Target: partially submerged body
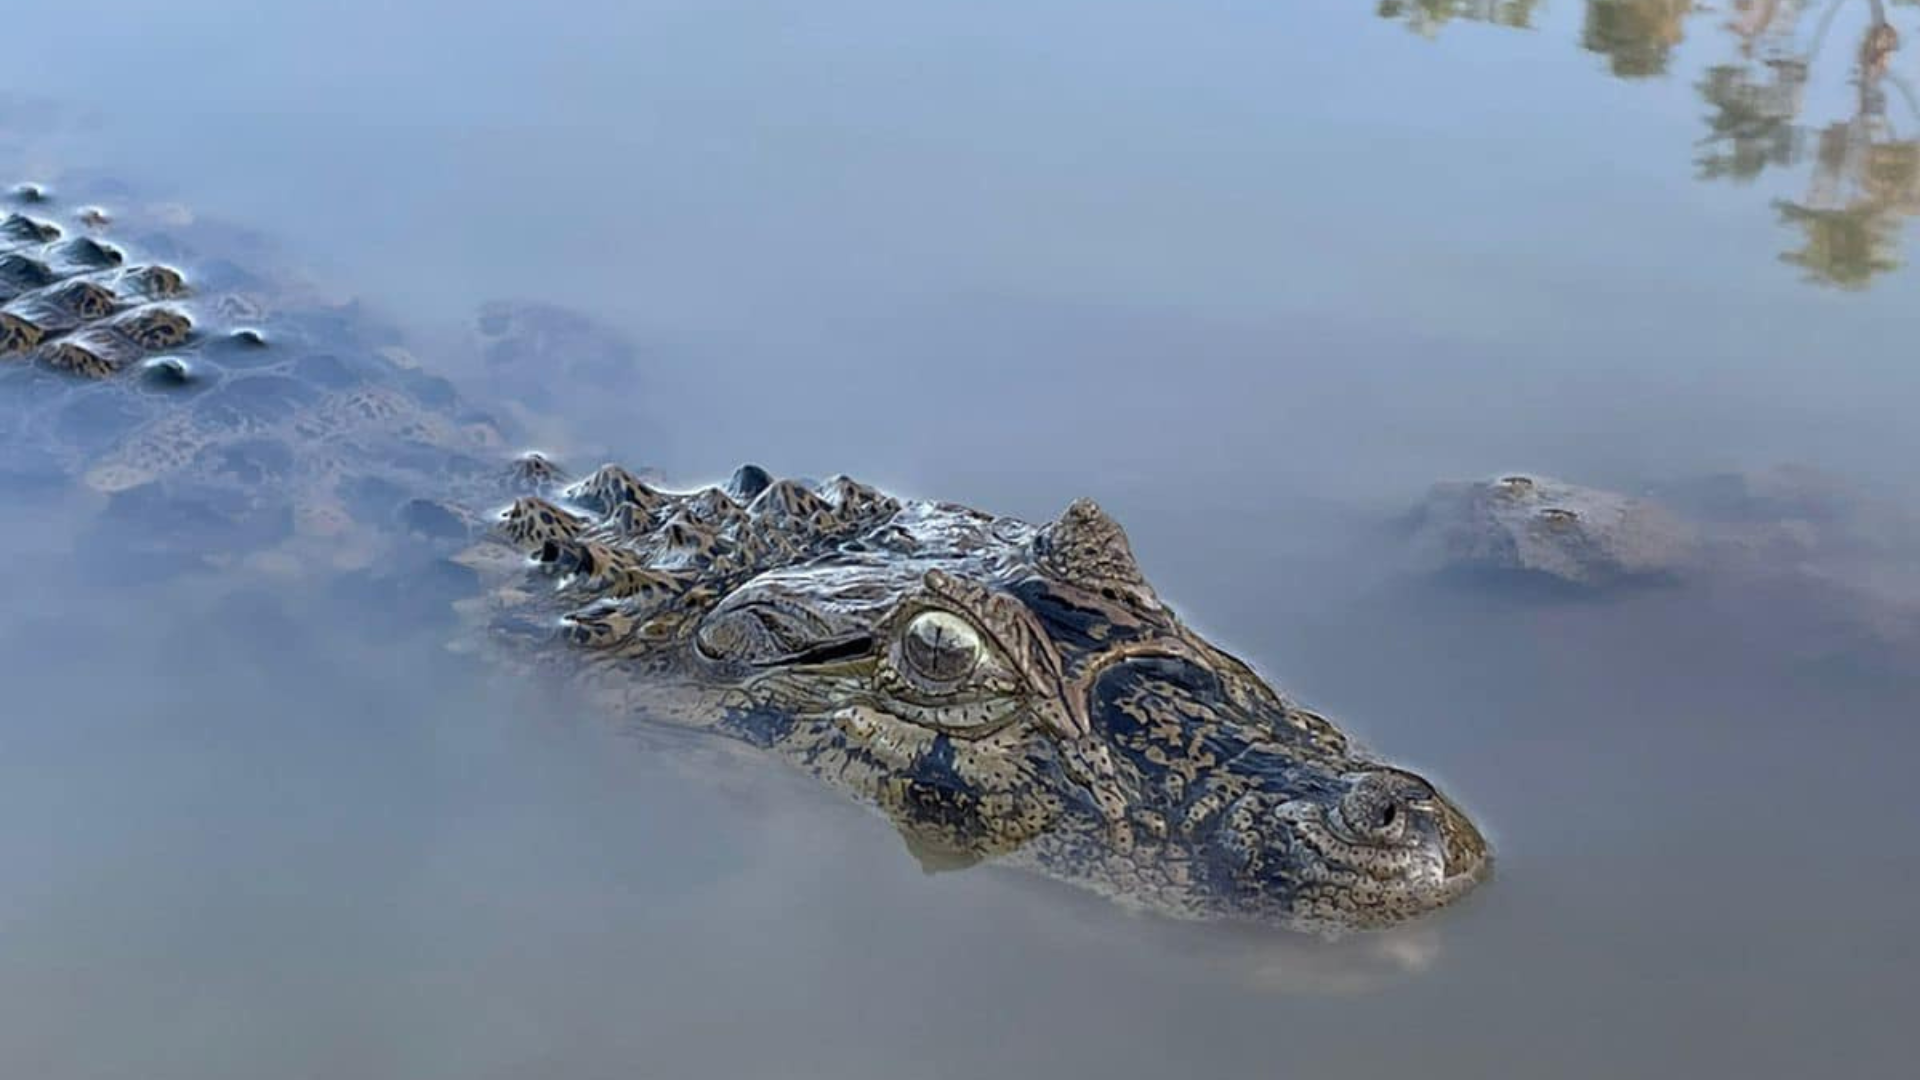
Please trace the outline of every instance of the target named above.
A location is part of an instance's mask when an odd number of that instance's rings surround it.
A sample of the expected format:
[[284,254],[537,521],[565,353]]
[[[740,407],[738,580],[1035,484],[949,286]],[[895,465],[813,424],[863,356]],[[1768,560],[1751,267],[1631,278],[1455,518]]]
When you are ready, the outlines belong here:
[[1652,579],[1677,580],[1710,568],[1766,569],[1852,561],[1902,559],[1920,546],[1920,521],[1870,497],[1838,476],[1798,466],[1779,466],[1758,472],[1714,474],[1660,484],[1636,495],[1530,474],[1510,474],[1490,479],[1436,483],[1408,518],[1414,547],[1428,568],[1535,574],[1582,587],[1600,588]]
[[[611,464],[576,478],[542,456],[513,454],[517,428],[419,369],[364,310],[216,261],[168,228],[114,208],[96,215],[55,191],[16,207],[1,254],[16,277],[0,302],[18,334],[0,362],[0,442],[10,480],[93,500],[90,555],[132,577],[197,572],[238,592],[279,589],[296,579],[369,610],[370,621],[436,623],[488,664],[564,685],[613,715],[721,735],[774,754],[885,813],[929,867],[991,861],[1028,868],[1135,908],[1185,919],[1228,920],[1330,932],[1395,925],[1461,897],[1489,873],[1488,848],[1470,821],[1426,780],[1360,752],[1329,720],[1297,705],[1187,627],[1144,579],[1118,524],[1086,500],[1040,526],[947,503],[900,500],[845,478],[807,484],[743,467],[726,487],[671,493]],[[104,291],[82,310],[62,292],[90,282]],[[162,295],[135,286],[153,278],[173,285]]]
[[1827,473],[1794,465],[1756,472],[1716,474],[1658,485],[1637,496],[1527,474],[1435,485],[1410,518],[1415,556],[1426,570],[1546,586],[1560,595],[1599,596],[1648,585],[1791,587],[1823,606],[1834,629],[1904,652],[1920,650],[1920,519]]
[[1413,541],[1425,563],[1434,568],[1498,574],[1533,575],[1580,587],[1597,588],[1667,577],[1681,572],[1699,554],[1694,531],[1667,510],[1647,500],[1534,475],[1512,474],[1489,480],[1436,483],[1412,518]]

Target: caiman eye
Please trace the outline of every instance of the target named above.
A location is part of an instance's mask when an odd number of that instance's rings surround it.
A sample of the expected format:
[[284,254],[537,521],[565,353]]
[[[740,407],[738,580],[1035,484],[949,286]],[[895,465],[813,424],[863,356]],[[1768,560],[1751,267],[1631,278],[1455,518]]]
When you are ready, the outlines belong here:
[[946,611],[930,610],[914,616],[903,629],[900,653],[902,659],[913,674],[937,686],[948,686],[958,683],[972,673],[981,660],[985,647],[977,631],[965,620]]

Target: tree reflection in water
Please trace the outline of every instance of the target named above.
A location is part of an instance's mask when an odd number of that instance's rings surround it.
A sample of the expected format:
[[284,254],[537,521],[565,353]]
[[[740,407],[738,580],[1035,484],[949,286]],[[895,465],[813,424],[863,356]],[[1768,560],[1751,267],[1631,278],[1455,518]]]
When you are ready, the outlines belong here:
[[[1892,66],[1902,38],[1888,15],[1885,0],[1869,0],[1868,23],[1851,51],[1851,115],[1820,127],[1805,120],[1807,86],[1826,49],[1839,13],[1857,0],[1735,0],[1730,19],[1719,26],[1732,41],[1731,56],[1707,67],[1695,88],[1709,109],[1695,162],[1700,180],[1747,183],[1772,170],[1807,168],[1808,178],[1799,197],[1774,200],[1778,220],[1798,235],[1798,246],[1779,257],[1815,284],[1858,290],[1901,265],[1902,224],[1920,211],[1920,98]],[[1706,11],[1693,0],[1586,0],[1580,46],[1604,57],[1612,74],[1625,80],[1666,75],[1692,15]],[[1430,37],[1456,19],[1531,29],[1534,0],[1380,0],[1376,13]],[[1902,122],[1896,125],[1889,100],[1895,101]]]

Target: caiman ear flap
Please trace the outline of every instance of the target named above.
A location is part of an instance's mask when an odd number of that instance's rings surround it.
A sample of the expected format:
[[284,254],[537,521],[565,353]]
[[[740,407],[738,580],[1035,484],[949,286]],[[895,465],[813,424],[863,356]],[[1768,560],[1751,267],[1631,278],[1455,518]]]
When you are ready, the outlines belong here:
[[1110,585],[1145,589],[1145,580],[1135,561],[1123,528],[1089,499],[1082,498],[1073,502],[1058,519],[1044,528],[1036,541],[1037,553],[1042,564],[1052,573],[1068,581],[1095,586]]

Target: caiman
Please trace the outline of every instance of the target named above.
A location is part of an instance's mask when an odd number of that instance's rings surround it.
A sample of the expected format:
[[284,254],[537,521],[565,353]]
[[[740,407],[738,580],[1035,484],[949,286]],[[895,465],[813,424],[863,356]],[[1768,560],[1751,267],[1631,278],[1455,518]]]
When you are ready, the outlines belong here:
[[1490,849],[1468,817],[1427,779],[1366,754],[1335,723],[1279,694],[1247,665],[1190,629],[1145,578],[1118,523],[1087,499],[1040,525],[945,502],[898,498],[843,476],[812,483],[742,466],[726,485],[671,492],[616,464],[575,475],[542,454],[514,454],[512,428],[397,352],[374,315],[239,261],[249,246],[177,215],[87,205],[72,191],[18,187],[0,228],[0,484],[92,503],[89,555],[132,576],[202,572],[250,582],[317,577],[382,621],[444,619],[448,634],[489,664],[563,686],[612,716],[724,736],[774,755],[882,812],[929,865],[1007,864],[1093,891],[1131,908],[1184,920],[1226,920],[1325,933],[1390,926],[1448,905],[1490,875]]
[[1803,466],[1782,465],[1754,472],[1719,473],[1654,484],[1636,495],[1522,472],[1489,479],[1437,483],[1405,519],[1422,564],[1432,570],[1553,582],[1573,592],[1598,593],[1651,584],[1674,584],[1711,575],[1752,578],[1802,571],[1833,581],[1870,576],[1872,592],[1897,596],[1920,550],[1920,523],[1902,503],[1838,475]]

